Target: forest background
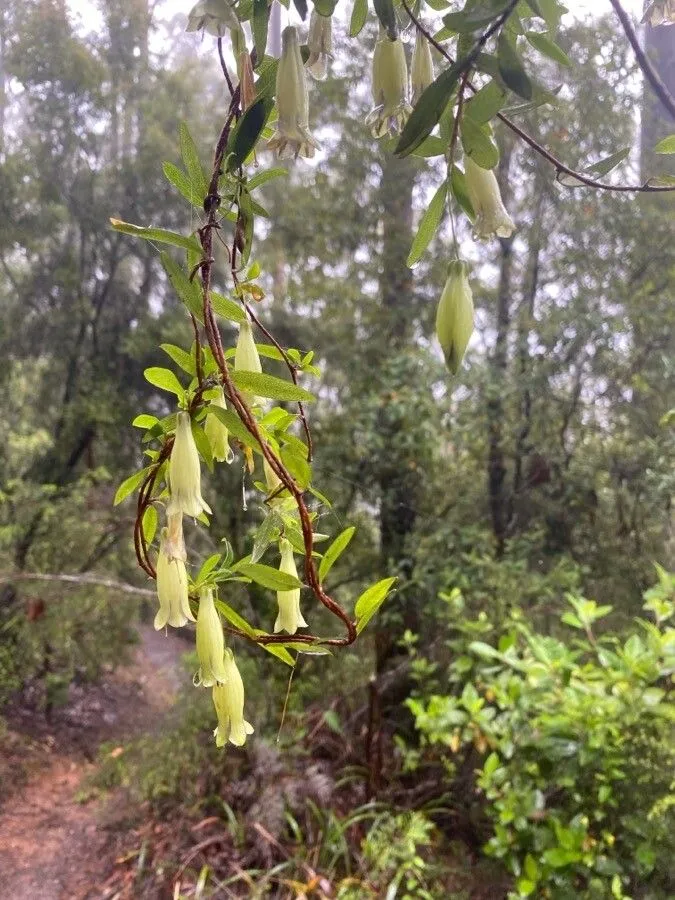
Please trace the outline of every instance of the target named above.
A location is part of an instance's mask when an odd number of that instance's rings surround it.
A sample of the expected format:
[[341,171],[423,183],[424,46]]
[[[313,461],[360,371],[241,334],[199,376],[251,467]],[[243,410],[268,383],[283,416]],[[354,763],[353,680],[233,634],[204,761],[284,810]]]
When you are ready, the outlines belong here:
[[[130,741],[121,755],[102,749],[92,792],[124,784],[133,813],[120,839],[131,852],[121,870],[129,897],[170,896],[178,872],[181,896],[494,897],[669,897],[674,893],[673,582],[673,357],[675,262],[672,196],[621,195],[564,188],[544,161],[499,131],[501,192],[518,228],[513,238],[472,243],[470,223],[460,225],[472,268],[477,327],[461,375],[450,379],[432,334],[435,307],[452,249],[446,222],[414,271],[405,265],[420,214],[443,176],[439,159],[395,158],[373,140],[363,122],[371,101],[364,84],[376,27],[369,21],[370,42],[352,41],[336,26],[334,73],[311,91],[313,129],[324,148],[313,163],[296,162],[259,192],[269,214],[252,252],[268,276],[260,311],[284,346],[315,349],[321,376],[314,384],[315,483],[335,501],[325,518],[327,532],[357,524],[348,564],[336,563],[331,586],[346,606],[377,577],[398,575],[397,590],[357,646],[329,657],[304,658],[293,679],[280,732],[289,675],[247,648],[239,649],[256,736],[243,752],[211,746],[212,710],[184,695],[159,733]],[[148,366],[167,364],[159,343],[180,343],[186,319],[153,250],[109,229],[109,216],[189,231],[195,224],[162,177],[161,161],[178,162],[178,128],[185,121],[207,159],[227,105],[210,39],[184,35],[185,16],[141,0],[99,3],[93,30],[84,9],[53,0],[2,1],[0,15],[0,417],[0,691],[10,734],[17,705],[51,721],[68,705],[74,685],[95,681],[126,658],[154,607],[133,558],[131,503],[112,507],[116,485],[140,464],[134,415],[167,412],[166,401],[142,376]],[[541,73],[550,85],[565,82],[556,107],[521,113],[521,119],[554,153],[581,167],[625,147],[633,148],[622,171],[645,177],[673,168],[651,148],[675,129],[643,83],[617,20],[594,9],[593,17],[566,17],[562,40],[574,66],[551,65]],[[243,511],[242,469],[235,464],[212,475],[214,519],[240,556],[251,547],[252,521]],[[646,29],[645,38],[671,91],[675,91],[675,29]],[[132,851],[140,822],[175,822],[160,852],[149,838],[141,867]],[[193,856],[187,824],[207,820],[220,838]],[[255,587],[242,596],[254,621],[269,608],[265,592]],[[196,548],[209,555],[208,536],[195,534]],[[255,677],[246,678],[246,653],[255,656]],[[72,582],[33,579],[36,574],[74,577]],[[106,580],[140,589],[136,594],[105,585]]]

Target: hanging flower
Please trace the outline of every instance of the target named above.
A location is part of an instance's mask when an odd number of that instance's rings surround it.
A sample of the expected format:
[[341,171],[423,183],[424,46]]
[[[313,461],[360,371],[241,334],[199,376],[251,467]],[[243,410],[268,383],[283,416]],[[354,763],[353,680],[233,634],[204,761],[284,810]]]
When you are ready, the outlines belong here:
[[471,203],[477,216],[474,226],[475,234],[481,238],[487,238],[495,235],[502,238],[509,238],[515,229],[515,225],[503,204],[498,183],[493,171],[480,167],[469,157],[465,155],[465,172],[467,189]]
[[256,99],[256,92],[254,78],[253,68],[248,50],[244,49],[239,55],[237,65],[240,84],[240,93],[242,110],[246,111]]
[[653,27],[661,25],[666,25],[675,24],[675,0],[654,0],[646,9],[642,21],[643,23],[648,22]]
[[456,261],[449,265],[447,278],[437,310],[436,321],[436,334],[444,353],[447,366],[452,374],[457,374],[473,330],[473,317],[474,309],[471,289],[468,280],[466,262]]
[[415,43],[412,56],[411,70],[412,103],[413,107],[417,102],[424,91],[434,80],[434,73],[431,49],[428,41],[421,32],[417,30]]
[[229,464],[234,460],[234,454],[229,445],[229,433],[227,428],[215,413],[210,412],[211,408],[226,409],[223,387],[219,385],[216,389],[216,397],[211,400],[207,410],[206,420],[204,430],[210,445],[213,457],[217,461],[225,461]]
[[169,559],[177,559],[183,562],[187,561],[187,556],[184,539],[183,528],[183,514],[180,510],[167,516],[167,532],[165,542],[165,550]]
[[199,456],[192,432],[190,414],[181,410],[177,415],[176,431],[169,463],[169,481],[170,499],[167,509],[168,516],[180,511],[185,515],[196,517],[203,512],[211,513],[211,509],[201,496],[201,477]]
[[154,626],[156,630],[160,630],[168,624],[172,627],[182,627],[188,620],[195,621],[189,606],[188,593],[188,582],[185,564],[181,559],[169,557],[166,547],[168,530],[163,528],[160,539],[160,546],[156,569],[156,582],[158,598],[160,607],[154,619]]
[[223,661],[224,647],[224,637],[221,620],[215,606],[212,587],[205,587],[200,592],[196,631],[196,647],[200,666],[196,682],[206,687],[225,682],[227,677]]
[[376,44],[373,59],[372,82],[372,90],[375,106],[366,119],[366,125],[370,126],[373,136],[378,139],[389,134],[400,132],[412,111],[407,98],[408,76],[404,48],[400,40],[391,40],[385,35],[381,35]]
[[287,26],[282,33],[282,54],[278,64],[276,80],[276,97],[278,113],[277,131],[268,144],[269,148],[277,151],[279,158],[303,157],[312,158],[319,145],[309,131],[309,102],[307,85],[296,27]]
[[186,29],[188,33],[203,30],[216,37],[225,37],[229,28],[236,28],[238,24],[237,16],[228,0],[201,0],[192,8],[188,15],[188,23]]
[[309,56],[306,63],[306,68],[315,80],[324,80],[327,75],[328,60],[333,59],[332,48],[332,17],[325,17],[313,10],[311,14],[307,44],[309,51]]
[[272,494],[278,490],[282,484],[281,480],[274,470],[272,468],[263,455],[263,470],[268,493]]
[[[299,627],[308,627],[302,615],[300,608],[300,587],[289,590],[277,591],[278,613],[274,628],[275,633],[283,630],[290,634],[295,634]],[[286,574],[298,577],[292,546],[288,540],[282,538],[280,542],[281,561],[279,571]]]
[[[261,362],[255,342],[250,321],[247,319],[240,326],[238,338],[235,350],[234,365],[235,371],[241,371],[258,373],[262,372]],[[249,392],[241,391],[242,397],[249,406],[256,404],[256,397]]]
[[224,668],[226,676],[225,683],[214,685],[212,696],[218,719],[218,724],[214,732],[217,747],[223,747],[228,740],[235,746],[243,746],[246,740],[246,736],[252,734],[254,730],[252,725],[244,719],[244,685],[231,650],[227,648],[224,655]]

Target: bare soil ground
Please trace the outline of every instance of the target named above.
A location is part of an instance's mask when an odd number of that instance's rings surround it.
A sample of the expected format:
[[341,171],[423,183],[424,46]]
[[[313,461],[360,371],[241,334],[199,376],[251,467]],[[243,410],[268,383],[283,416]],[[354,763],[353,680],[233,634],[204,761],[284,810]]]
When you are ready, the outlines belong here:
[[173,634],[156,633],[149,625],[141,627],[132,665],[111,674],[98,685],[73,688],[69,702],[47,722],[40,716],[19,711],[9,717],[10,734],[6,737],[0,762],[1,796],[7,798],[0,812],[0,900],[99,900],[110,895],[104,885],[118,850],[119,833],[106,827],[102,802],[81,792],[87,777],[93,770],[93,760],[101,743],[113,740],[116,745],[112,752],[124,752],[124,742],[157,727],[171,706],[184,677],[180,659],[189,646]]

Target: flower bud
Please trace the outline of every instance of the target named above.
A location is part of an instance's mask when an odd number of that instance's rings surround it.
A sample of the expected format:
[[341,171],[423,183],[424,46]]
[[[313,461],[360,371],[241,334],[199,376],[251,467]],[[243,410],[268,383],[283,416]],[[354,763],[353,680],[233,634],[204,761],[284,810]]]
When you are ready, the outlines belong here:
[[648,22],[653,27],[665,25],[675,24],[675,0],[654,0],[645,10],[642,20],[643,23]]
[[214,686],[212,696],[218,719],[218,724],[214,732],[217,747],[223,747],[228,740],[235,746],[243,746],[246,740],[246,736],[252,734],[254,730],[252,725],[244,719],[244,689],[243,682],[235,661],[232,651],[228,647],[224,655],[225,683]]
[[218,386],[216,397],[209,402],[204,430],[210,445],[213,457],[217,461],[225,461],[230,464],[235,456],[229,445],[229,433],[227,428],[221,421],[216,414],[210,412],[211,408],[226,409],[223,387]]
[[169,464],[169,481],[170,499],[167,509],[168,516],[180,512],[187,516],[198,517],[203,511],[210,513],[211,509],[201,496],[201,477],[199,456],[191,428],[191,421],[189,413],[182,411],[177,413],[176,431]]
[[366,124],[370,126],[373,136],[377,138],[400,131],[410,115],[411,109],[407,99],[408,75],[404,47],[399,39],[391,40],[386,36],[382,36],[376,43],[373,59],[372,89],[375,106],[366,119]]
[[296,27],[287,26],[282,33],[282,54],[278,64],[276,80],[276,98],[278,113],[277,131],[268,144],[268,148],[276,150],[280,158],[303,157],[312,158],[319,145],[309,131],[309,102],[307,85]]
[[167,525],[165,541],[165,551],[169,559],[178,559],[184,562],[187,560],[187,556],[184,539],[183,528],[183,515],[181,511],[177,511],[167,516]]
[[467,278],[466,263],[456,260],[449,265],[447,278],[437,310],[436,321],[436,334],[444,354],[447,366],[452,374],[457,374],[473,330],[473,315],[474,309],[471,289]]
[[212,588],[206,587],[200,591],[199,605],[196,629],[196,647],[200,666],[196,682],[206,687],[212,686],[217,683],[223,683],[228,679],[223,662],[224,650],[224,636],[220,617],[215,607]]
[[467,189],[471,203],[477,216],[474,226],[475,234],[481,238],[487,238],[495,235],[502,238],[509,238],[515,229],[515,225],[503,204],[499,187],[494,172],[479,166],[469,157],[465,155],[465,172]]
[[422,33],[417,30],[411,65],[412,104],[415,105],[424,91],[434,80],[433,60],[429,43]]
[[224,37],[229,29],[238,27],[238,20],[232,7],[228,0],[200,0],[188,14],[188,21],[186,32],[195,32],[203,29],[208,33],[216,37]]
[[332,17],[325,17],[313,10],[311,14],[307,44],[309,51],[309,56],[306,63],[306,68],[315,80],[324,80],[327,75],[328,60],[333,58],[332,51]]
[[[258,373],[262,373],[262,368],[260,359],[253,335],[252,328],[248,319],[240,325],[239,334],[235,350],[234,365],[235,371],[242,371]],[[250,406],[256,404],[256,397],[249,392],[242,391],[241,394],[246,403]]]
[[161,533],[160,546],[156,569],[156,582],[158,598],[160,607],[154,619],[154,626],[156,630],[160,630],[168,624],[172,627],[182,627],[188,620],[195,621],[189,606],[187,573],[184,562],[177,558],[169,558],[166,547],[168,530],[164,528]]
[[[278,613],[274,628],[275,633],[283,630],[290,634],[295,634],[299,627],[308,627],[300,610],[300,587],[285,591],[277,591]],[[298,577],[292,546],[288,540],[282,538],[280,542],[281,561],[279,571],[286,574]]]

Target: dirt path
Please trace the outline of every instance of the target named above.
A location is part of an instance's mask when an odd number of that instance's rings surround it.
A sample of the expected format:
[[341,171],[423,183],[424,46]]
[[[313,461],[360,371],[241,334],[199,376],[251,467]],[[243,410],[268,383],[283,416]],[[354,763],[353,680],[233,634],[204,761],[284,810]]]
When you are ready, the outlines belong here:
[[150,626],[142,626],[133,664],[116,673],[92,691],[83,690],[68,710],[71,731],[76,732],[78,716],[83,725],[79,732],[85,735],[79,751],[72,741],[61,740],[67,747],[59,747],[59,736],[46,734],[39,737],[51,754],[24,787],[12,795],[0,812],[0,900],[93,900],[106,895],[90,887],[102,882],[114,854],[113,838],[101,823],[101,802],[95,798],[81,803],[78,794],[86,777],[95,769],[89,761],[98,744],[107,740],[119,741],[122,749],[125,740],[157,726],[173,702],[184,677],[180,660],[190,645],[171,634],[156,633]]

